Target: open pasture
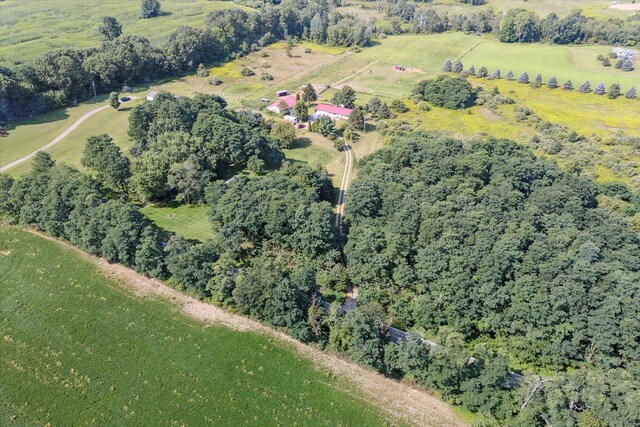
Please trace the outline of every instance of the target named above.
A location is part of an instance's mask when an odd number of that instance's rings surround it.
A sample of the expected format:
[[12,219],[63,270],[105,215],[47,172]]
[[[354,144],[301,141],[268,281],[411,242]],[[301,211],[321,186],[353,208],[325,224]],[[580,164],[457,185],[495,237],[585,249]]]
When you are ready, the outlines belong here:
[[[545,17],[550,13],[555,13],[561,17],[568,16],[573,10],[582,10],[584,15],[602,18],[613,17],[623,18],[633,12],[632,11],[613,7],[610,7],[611,1],[607,0],[487,0],[484,6],[475,6],[463,5],[457,0],[434,0],[431,6],[440,11],[447,11],[450,13],[460,13],[473,10],[479,8],[492,8],[497,11],[506,11],[510,9],[521,7],[535,12],[541,17]],[[629,4],[631,0],[626,0],[618,2],[622,4]]]
[[166,300],[136,296],[119,283],[103,275],[94,264],[76,251],[22,231],[0,227],[0,345],[0,373],[2,380],[0,391],[0,422],[27,425],[77,425],[179,425],[183,426],[294,425],[382,425],[386,422],[377,409],[362,401],[358,392],[344,380],[314,368],[311,361],[296,353],[292,348],[262,334],[236,331],[219,326],[206,327],[180,313]]
[[[202,77],[189,76],[151,87],[156,90],[163,90],[182,96],[192,96],[198,93],[214,93],[224,97],[232,105],[241,105],[247,102],[260,105],[260,99],[265,98],[271,101],[275,100],[275,91],[282,89],[293,91],[309,81],[308,77],[336,61],[345,54],[345,49],[331,47],[309,42],[298,43],[291,49],[291,57],[286,54],[286,43],[277,43],[239,59],[209,68],[209,75],[221,80],[222,84],[215,86],[207,84],[207,79]],[[244,67],[251,69],[255,75],[244,77],[241,73]],[[270,74],[273,80],[262,80],[262,73]]]
[[[20,120],[9,124],[9,136],[0,140],[0,166],[7,164],[28,154],[52,141],[85,114],[106,104],[106,96],[101,96],[94,100],[86,101],[77,106],[54,111],[31,119]],[[63,139],[46,151],[57,161],[82,170],[80,161],[87,138],[104,133],[109,134],[126,155],[132,144],[127,134],[129,113],[133,107],[144,101],[140,98],[123,104],[116,110],[110,108],[96,113],[83,122]],[[6,171],[9,175],[18,176],[30,170],[31,160],[28,160]],[[140,92],[138,96],[143,97],[145,92]]]
[[103,16],[114,16],[123,25],[123,35],[137,35],[146,37],[155,45],[161,44],[176,27],[183,25],[203,26],[208,12],[221,9],[238,8],[249,11],[254,10],[228,1],[188,0],[165,0],[161,2],[161,16],[146,20],[140,19],[140,2],[127,0],[92,0],[82,1],[50,0],[7,0],[0,3],[0,45],[2,49],[0,56],[0,65],[9,66],[27,64],[39,55],[51,49],[68,47],[77,48],[86,48],[99,46],[102,41],[98,31]]
[[[415,82],[439,73],[445,59],[461,60],[466,69],[473,64],[477,70],[482,66],[487,66],[490,73],[497,69],[501,70],[503,76],[511,69],[517,78],[525,70],[532,80],[538,74],[542,74],[544,83],[552,76],[556,77],[561,84],[571,79],[576,87],[586,80],[590,80],[592,87],[602,81],[607,87],[616,82],[625,90],[633,86],[640,88],[640,64],[631,72],[624,72],[613,67],[604,67],[597,59],[598,54],[608,55],[612,48],[605,46],[557,46],[538,44],[506,44],[488,38],[456,33],[429,35],[407,35],[390,37],[363,51],[356,56],[361,60],[368,61],[361,73],[344,82],[360,92],[391,96],[407,95]],[[406,71],[400,72],[390,69],[395,63],[405,67]]]

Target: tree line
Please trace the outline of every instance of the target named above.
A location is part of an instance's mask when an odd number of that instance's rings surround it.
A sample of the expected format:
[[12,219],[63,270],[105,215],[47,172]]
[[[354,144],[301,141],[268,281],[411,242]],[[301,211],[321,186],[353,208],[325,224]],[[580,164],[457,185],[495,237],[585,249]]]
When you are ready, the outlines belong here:
[[544,18],[540,18],[535,12],[522,8],[515,8],[502,13],[487,9],[475,10],[464,13],[451,13],[447,11],[438,11],[427,6],[418,8],[415,3],[408,0],[387,1],[385,9],[387,16],[391,18],[391,24],[383,30],[393,34],[404,31],[398,23],[394,24],[394,20],[411,24],[409,32],[429,34],[451,31],[480,34],[494,33],[502,43],[523,43],[540,42],[563,45],[570,44],[600,44],[633,46],[640,43],[640,14],[633,15],[624,20],[617,18],[600,19],[583,15],[581,11],[575,11],[563,18],[552,12]]
[[287,0],[276,5],[266,4],[253,14],[237,9],[213,11],[207,15],[203,28],[181,26],[171,33],[163,46],[153,46],[146,38],[138,36],[120,36],[121,29],[116,21],[104,20],[101,31],[107,39],[101,46],[89,49],[58,49],[47,52],[34,60],[32,64],[16,70],[0,68],[0,122],[27,116],[33,116],[85,100],[94,94],[118,90],[125,84],[129,85],[146,82],[162,77],[174,76],[194,70],[198,65],[228,60],[247,54],[276,41],[294,37],[343,46],[367,46],[372,36],[371,30],[362,20],[335,12],[324,1]]

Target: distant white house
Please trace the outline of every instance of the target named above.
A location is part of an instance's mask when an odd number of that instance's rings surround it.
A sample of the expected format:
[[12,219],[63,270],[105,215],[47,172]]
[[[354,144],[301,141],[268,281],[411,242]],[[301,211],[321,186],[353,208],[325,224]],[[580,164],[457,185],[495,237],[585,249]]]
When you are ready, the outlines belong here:
[[158,91],[153,91],[148,94],[147,93],[146,100],[149,101],[153,101],[158,94]]
[[344,120],[348,119],[352,112],[352,110],[348,108],[341,107],[325,104],[318,104],[316,107],[316,112],[312,115],[312,120],[316,120],[321,117],[324,116],[330,117],[333,120]]
[[287,95],[276,99],[274,102],[267,107],[267,110],[271,111],[277,114],[289,114],[295,105],[296,103],[296,99],[295,95]]
[[613,49],[613,51],[617,56],[620,59],[628,58],[634,60],[632,59],[637,59],[638,53],[637,51],[629,49],[621,48],[622,47],[617,47]]

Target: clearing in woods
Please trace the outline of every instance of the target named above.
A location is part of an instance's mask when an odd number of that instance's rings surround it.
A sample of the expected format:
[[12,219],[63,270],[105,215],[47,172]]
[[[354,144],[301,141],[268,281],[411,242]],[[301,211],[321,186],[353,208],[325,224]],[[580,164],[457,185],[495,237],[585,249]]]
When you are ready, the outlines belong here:
[[246,318],[234,315],[139,275],[128,269],[91,257],[62,243],[13,228],[0,227],[0,328],[3,332],[0,343],[0,374],[4,380],[0,392],[0,423],[66,425],[72,418],[77,424],[94,423],[109,425],[378,425],[405,423],[424,426],[463,425],[447,405],[431,396],[307,346]]

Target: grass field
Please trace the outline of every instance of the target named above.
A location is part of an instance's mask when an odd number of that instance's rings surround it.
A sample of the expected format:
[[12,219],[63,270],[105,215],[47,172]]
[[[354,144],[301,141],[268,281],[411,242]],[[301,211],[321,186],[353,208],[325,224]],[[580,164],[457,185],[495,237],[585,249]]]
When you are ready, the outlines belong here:
[[[344,53],[346,49],[327,46],[309,42],[303,42],[297,44],[292,50],[292,57],[286,56],[286,43],[276,43],[264,49],[257,53],[253,53],[237,60],[209,68],[209,74],[222,80],[222,84],[217,86],[208,85],[205,78],[190,76],[164,83],[153,87],[156,90],[163,90],[182,96],[192,96],[197,93],[214,93],[224,97],[233,106],[243,105],[248,102],[260,107],[260,99],[266,98],[271,100],[275,99],[275,91],[285,89],[292,91],[309,82],[308,77],[336,61]],[[241,70],[245,66],[253,70],[256,75],[247,77],[241,76]],[[261,80],[261,75],[264,71],[274,77],[271,81]],[[311,53],[305,53],[305,49],[310,49]]]
[[[0,140],[0,167],[22,157],[47,144],[59,135],[86,113],[106,104],[106,96],[100,96],[95,100],[88,100],[75,107],[70,107],[44,114],[33,119],[20,120],[9,124],[9,136]],[[129,113],[133,107],[144,101],[140,98],[124,104],[117,110],[109,109],[101,111],[91,116],[77,128],[55,145],[47,150],[56,161],[64,163],[82,170],[80,161],[85,144],[88,137],[105,133],[109,134],[126,154],[132,144],[127,134]],[[31,161],[28,160],[8,170],[7,173],[13,176],[18,176],[30,170]],[[138,96],[143,97],[146,90],[136,92]]]
[[214,10],[233,8],[239,8],[250,11],[252,9],[227,1],[191,0],[162,0],[162,16],[145,20],[140,19],[140,2],[128,0],[92,0],[82,1],[50,0],[7,0],[0,3],[0,45],[2,49],[0,56],[0,65],[11,66],[30,62],[37,56],[50,49],[63,47],[84,48],[98,46],[102,41],[97,30],[103,16],[115,16],[123,26],[123,34],[128,35],[133,34],[146,37],[155,45],[161,44],[171,32],[181,25],[203,26],[207,13]]
[[0,228],[0,377],[0,425],[154,425],[158,426],[255,425],[383,425],[384,420],[378,411],[358,398],[358,392],[346,381],[314,368],[312,363],[285,345],[258,333],[234,331],[220,326],[205,327],[178,312],[166,301],[135,296],[121,285],[100,273],[94,264],[72,250],[55,243],[15,229]]
[[176,207],[149,205],[141,208],[141,213],[151,220],[155,225],[162,229],[176,234],[188,239],[202,241],[212,238],[216,235],[208,218],[209,208],[206,206],[187,206],[183,205]]
[[[632,86],[640,86],[640,64],[634,71],[626,73],[611,67],[605,69],[597,59],[597,55],[610,53],[611,47],[601,46],[556,46],[537,44],[505,44],[491,39],[459,33],[448,33],[432,35],[407,35],[390,37],[357,55],[360,60],[369,61],[362,73],[345,82],[361,92],[390,96],[406,95],[416,81],[439,72],[445,59],[461,59],[466,69],[473,64],[477,70],[483,65],[488,67],[491,72],[496,69],[501,69],[503,76],[510,70],[517,76],[526,70],[532,80],[538,74],[542,75],[545,82],[553,75],[562,83],[570,78],[576,87],[586,80],[590,80],[593,86],[602,81],[607,87],[613,83],[618,83],[625,90]],[[392,64],[402,64],[408,71],[396,72],[391,69]]]
[[[462,6],[458,0],[434,0],[432,4],[438,10],[458,13],[475,9],[476,8],[492,8],[497,11],[503,11],[519,7],[534,11],[541,17],[545,17],[550,13],[555,13],[561,17],[568,15],[574,10],[583,10],[584,15],[603,18],[612,17],[617,17],[622,18],[629,15],[631,12],[609,8],[610,0],[487,0],[485,5],[481,6]],[[631,3],[631,0],[625,0],[618,3]]]

